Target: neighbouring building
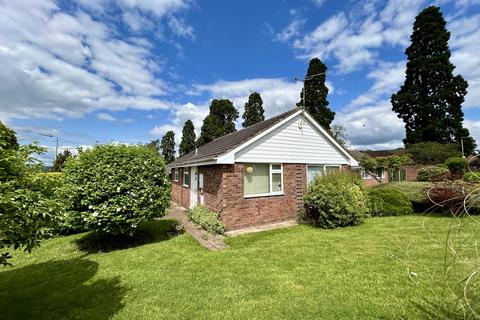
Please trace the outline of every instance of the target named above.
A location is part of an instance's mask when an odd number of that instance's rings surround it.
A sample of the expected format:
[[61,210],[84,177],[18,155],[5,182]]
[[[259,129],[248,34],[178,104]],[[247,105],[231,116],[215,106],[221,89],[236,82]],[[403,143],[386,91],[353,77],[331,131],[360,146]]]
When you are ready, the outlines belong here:
[[303,200],[308,184],[316,175],[339,170],[347,170],[351,167],[358,167],[357,161],[341,146],[303,109],[297,108],[244,129],[219,138],[207,144],[169,164],[172,176],[172,200],[187,209],[201,203],[211,210],[220,212],[221,219],[229,230],[293,219],[297,217],[299,209],[303,208]]

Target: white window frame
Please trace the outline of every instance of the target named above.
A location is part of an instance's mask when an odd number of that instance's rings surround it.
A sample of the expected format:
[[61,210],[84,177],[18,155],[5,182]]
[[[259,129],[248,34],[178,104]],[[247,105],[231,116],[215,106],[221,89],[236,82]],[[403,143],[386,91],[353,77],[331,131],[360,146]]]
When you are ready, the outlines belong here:
[[[374,179],[374,177],[364,169],[361,169],[361,176],[363,180],[369,180]],[[382,179],[386,179],[385,169],[384,171],[383,169],[380,176],[377,176],[377,178]]]
[[[185,187],[190,187],[190,181],[191,177],[190,176],[190,172],[188,167],[184,167],[186,168],[183,168],[183,175],[182,186]],[[188,184],[185,184],[185,175],[188,174],[188,178],[189,177],[187,181],[188,181]]]
[[306,165],[307,177],[307,184],[309,183],[308,180],[308,168],[311,167],[322,167],[322,175],[324,175],[327,173],[326,169],[327,165],[329,167],[338,167],[340,172],[341,170],[342,172],[342,165],[340,164],[308,164]]
[[[254,194],[245,195],[245,191],[243,191],[244,193],[244,198],[248,198],[263,197],[273,196],[284,195],[284,179],[283,168],[283,164],[279,163],[269,163],[269,191],[268,193],[264,193]],[[273,192],[272,189],[273,188],[272,181],[272,174],[278,174],[278,172],[281,176],[281,190],[279,191]],[[280,169],[273,169],[273,165],[280,165]],[[266,164],[264,163],[258,163],[261,164]],[[245,172],[242,173],[245,175]]]
[[179,181],[179,170],[180,169],[176,168],[174,170],[174,181],[177,182]]

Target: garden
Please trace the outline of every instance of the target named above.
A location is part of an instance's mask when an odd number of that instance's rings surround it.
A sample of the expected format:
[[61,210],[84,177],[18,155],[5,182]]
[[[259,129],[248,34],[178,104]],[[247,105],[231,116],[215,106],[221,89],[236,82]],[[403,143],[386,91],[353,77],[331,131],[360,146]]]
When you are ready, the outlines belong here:
[[[0,302],[2,319],[162,319],[312,318],[363,319],[394,318],[425,318],[446,319],[472,317],[479,313],[477,270],[480,261],[477,249],[479,219],[476,214],[476,173],[468,174],[465,162],[453,157],[439,168],[426,168],[419,178],[427,181],[387,183],[373,188],[365,188],[358,174],[341,172],[317,177],[309,186],[305,201],[305,210],[299,213],[299,226],[225,239],[230,248],[215,252],[204,249],[187,233],[180,235],[173,220],[161,219],[168,211],[170,196],[170,182],[164,161],[155,149],[146,146],[100,145],[72,156],[61,165],[61,173],[43,173],[43,166],[34,155],[45,151],[37,145],[18,146],[14,132],[3,126],[0,142],[0,253]],[[207,231],[222,234],[225,230],[218,213],[199,206],[187,212],[188,218]]]

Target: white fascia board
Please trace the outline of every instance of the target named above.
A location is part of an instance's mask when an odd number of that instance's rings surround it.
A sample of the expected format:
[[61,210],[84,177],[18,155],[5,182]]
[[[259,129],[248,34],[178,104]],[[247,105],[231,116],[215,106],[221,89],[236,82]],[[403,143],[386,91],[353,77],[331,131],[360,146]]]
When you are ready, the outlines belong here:
[[344,154],[349,161],[349,165],[353,167],[355,167],[359,165],[357,161],[345,150],[345,148],[340,145],[324,128],[320,125],[304,110],[302,110],[303,113],[306,119],[310,121],[315,127],[316,128],[339,150]]
[[298,115],[302,113],[301,109],[281,121],[268,129],[262,132],[246,142],[234,149],[225,154],[216,158],[218,164],[235,164],[235,154],[239,151],[253,143],[264,136],[268,134],[285,123],[296,117]]

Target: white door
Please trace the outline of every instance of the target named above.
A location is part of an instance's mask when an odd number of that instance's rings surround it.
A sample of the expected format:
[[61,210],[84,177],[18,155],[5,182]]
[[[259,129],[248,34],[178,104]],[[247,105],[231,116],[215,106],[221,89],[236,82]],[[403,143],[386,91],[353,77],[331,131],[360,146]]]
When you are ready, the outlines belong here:
[[191,173],[190,171],[191,177],[191,185],[190,183],[191,188],[190,203],[190,208],[191,208],[195,207],[198,201],[197,200],[198,180],[198,172],[197,167],[191,167]]

